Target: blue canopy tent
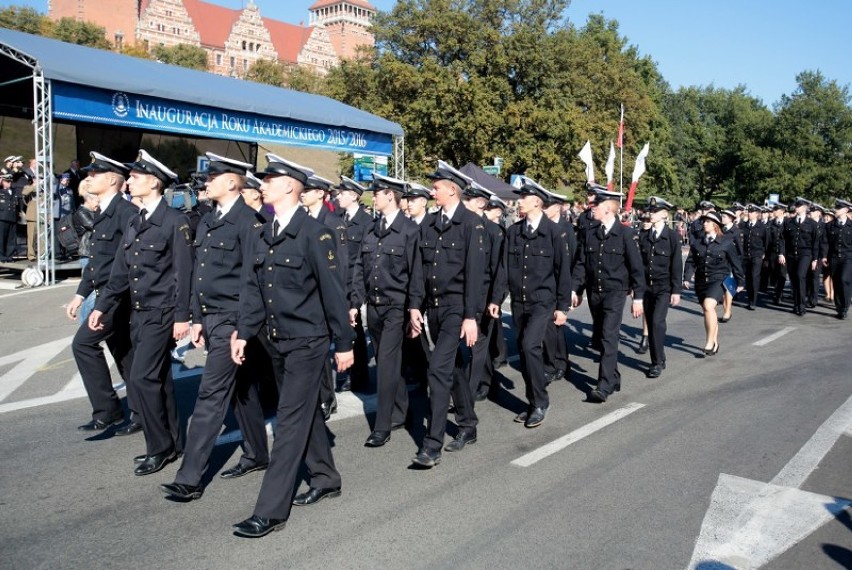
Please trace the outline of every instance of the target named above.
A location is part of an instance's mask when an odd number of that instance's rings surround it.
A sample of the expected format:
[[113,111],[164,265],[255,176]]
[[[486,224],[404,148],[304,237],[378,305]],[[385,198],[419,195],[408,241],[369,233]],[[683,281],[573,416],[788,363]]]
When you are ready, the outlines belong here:
[[[116,128],[255,143],[262,142],[302,146],[344,152],[356,152],[394,157],[394,175],[403,178],[404,133],[400,125],[329,98],[221,76],[62,42],[6,29],[0,31],[0,114],[32,119],[34,127],[36,170],[38,181],[37,200],[50,195],[50,175],[53,171],[52,121],[109,126]],[[38,268],[44,271],[44,284],[55,283],[55,265],[50,211],[38,217]]]

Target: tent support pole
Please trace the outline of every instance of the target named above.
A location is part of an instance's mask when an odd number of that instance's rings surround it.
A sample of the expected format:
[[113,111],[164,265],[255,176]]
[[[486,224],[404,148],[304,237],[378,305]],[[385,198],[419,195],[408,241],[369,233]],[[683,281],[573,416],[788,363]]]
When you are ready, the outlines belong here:
[[393,136],[394,146],[393,150],[394,154],[394,177],[400,179],[405,180],[404,153],[404,135]]
[[33,69],[33,121],[36,165],[35,172],[37,186],[35,196],[37,213],[36,218],[36,229],[37,237],[36,252],[38,269],[43,271],[43,285],[48,286],[56,284],[55,265],[52,180],[53,166],[52,92],[50,81],[45,79],[41,69],[37,64]]

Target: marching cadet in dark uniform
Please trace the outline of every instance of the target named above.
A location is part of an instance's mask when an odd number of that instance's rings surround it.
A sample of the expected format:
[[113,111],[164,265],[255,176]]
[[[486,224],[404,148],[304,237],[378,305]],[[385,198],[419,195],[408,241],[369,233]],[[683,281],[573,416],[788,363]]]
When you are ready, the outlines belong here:
[[651,227],[646,231],[640,232],[638,242],[645,270],[646,289],[643,299],[644,316],[647,323],[651,363],[647,373],[648,378],[658,378],[666,366],[664,348],[667,329],[666,319],[669,306],[677,306],[680,302],[683,274],[682,256],[679,235],[666,224],[669,212],[675,208],[672,204],[658,197],[649,197],[645,212],[650,213]]
[[[568,374],[569,360],[567,341],[564,327],[556,325],[552,319],[547,322],[543,346],[543,351],[546,380],[548,384],[562,379]],[[567,198],[546,190],[547,199],[544,205],[544,215],[558,226],[561,231],[561,236],[568,246],[570,259],[572,263],[576,255],[577,242],[573,224],[562,216],[562,206],[568,202]]]
[[833,224],[836,218],[834,209],[825,208],[823,214],[823,221],[825,229],[824,244],[824,249],[822,257],[825,261],[820,263],[821,267],[822,282],[825,293],[825,301],[830,304],[834,304],[834,290],[833,281],[831,275],[831,268],[828,262],[828,236],[827,234],[829,226]]
[[423,278],[419,247],[419,226],[400,212],[399,203],[406,187],[405,181],[374,174],[372,186],[374,207],[381,216],[364,235],[360,245],[361,251],[353,266],[349,316],[351,325],[357,330],[362,304],[367,303],[367,324],[374,344],[376,359],[378,401],[374,429],[365,442],[365,447],[381,447],[390,440],[392,430],[404,427],[408,408],[408,393],[401,375],[403,362],[402,355],[403,338],[409,321],[410,293],[413,287],[416,298],[422,298]]
[[[365,235],[373,226],[374,218],[361,207],[360,200],[365,188],[346,176],[340,176],[340,184],[336,187],[337,193],[337,201],[346,229],[346,239],[348,250],[348,267],[352,268],[360,255],[362,241]],[[369,361],[365,334],[360,311],[356,316],[356,324],[354,328],[356,335],[356,340],[354,345],[355,363],[348,373],[348,376],[338,391],[368,392],[370,383],[368,364]],[[349,271],[349,282],[345,283],[347,294],[351,294],[352,288],[352,272]]]
[[147,475],[158,471],[182,453],[184,439],[180,429],[171,370],[170,350],[176,342],[190,333],[190,305],[192,266],[192,242],[188,220],[185,214],[168,206],[163,198],[163,189],[178,178],[175,173],[141,149],[137,161],[128,165],[131,174],[128,183],[131,195],[142,204],[139,215],[132,218],[123,236],[122,249],[116,255],[109,280],[97,301],[89,320],[90,329],[97,331],[104,329],[104,314],[112,310],[126,291],[130,290],[131,320],[131,337],[134,353],[129,379],[139,411],[148,450],[134,471],[135,475]]
[[617,367],[619,336],[625,300],[632,291],[633,300],[631,312],[634,318],[642,317],[645,286],[644,269],[634,230],[619,223],[617,213],[622,194],[600,190],[597,194],[592,209],[594,217],[600,224],[589,228],[578,236],[578,259],[574,265],[572,303],[575,308],[580,304],[579,290],[582,286],[586,288],[593,321],[593,329],[600,340],[601,352],[597,388],[591,391],[588,397],[589,402],[605,402],[614,391],[620,390],[620,373]]
[[807,217],[807,210],[811,204],[809,200],[799,197],[795,203],[795,216],[787,219],[779,238],[779,263],[786,266],[789,273],[793,296],[794,314],[802,317],[805,313],[806,280],[809,268],[815,268],[819,254],[819,240],[817,223]]
[[[494,369],[498,368],[507,364],[508,355],[506,341],[501,320],[496,322],[494,327],[491,330],[491,337],[489,341],[489,349]],[[496,195],[492,195],[485,210],[485,216],[500,227],[501,234],[501,244],[505,239],[504,219],[506,212],[506,203]],[[490,395],[495,398],[500,385],[491,383],[491,379],[486,379],[489,383],[487,387]]]
[[[120,375],[125,381],[129,408],[131,412],[130,424],[116,431],[116,435],[128,435],[141,431],[129,379],[133,354],[130,339],[130,297],[126,291],[118,299],[113,309],[103,315],[103,330],[93,331],[85,324],[79,327],[72,342],[72,352],[93,409],[92,421],[78,428],[84,431],[102,430],[123,421],[124,413],[118,396],[113,388],[111,374],[101,345],[104,341],[114,358]],[[88,173],[89,183],[88,192],[97,196],[99,201],[99,213],[94,220],[90,261],[83,274],[75,296],[66,307],[66,315],[74,321],[84,301],[91,296],[99,296],[109,279],[114,260],[121,246],[124,233],[131,219],[138,214],[138,210],[120,194],[129,170],[125,165],[96,152],[91,152],[92,163],[81,170]]]
[[830,268],[834,292],[834,302],[838,319],[847,319],[849,307],[852,300],[852,221],[848,216],[852,203],[838,198],[835,202],[835,211],[836,219],[827,226],[826,230],[827,244],[827,258],[821,261]]
[[[319,400],[330,343],[329,330],[334,340],[337,369],[342,372],[352,365],[354,333],[349,325],[340,264],[338,238],[331,229],[309,216],[300,205],[300,195],[313,172],[307,168],[285,160],[273,154],[267,154],[268,166],[264,173],[263,193],[265,202],[275,209],[274,221],[264,226],[240,290],[240,312],[237,333],[232,342],[232,358],[239,363],[243,362],[246,341],[259,333],[264,322],[273,351],[270,355],[279,389],[276,434],[269,463],[252,517],[234,525],[235,535],[259,538],[283,527],[290,515],[291,505],[306,506],[341,494],[341,478],[335,466]],[[301,465],[304,460],[311,485],[308,492],[293,496]]]
[[[334,214],[324,202],[331,190],[332,182],[313,173],[308,178],[304,186],[304,190],[301,194],[301,201],[309,215],[333,231],[336,238],[338,262],[338,269],[341,275],[345,290],[350,282],[349,271],[349,252],[346,240],[346,226],[343,218]],[[327,359],[325,367],[325,375],[320,394],[321,409],[326,420],[337,410],[337,402],[335,392],[335,380],[330,364]]]
[[249,164],[207,152],[209,163],[206,185],[208,196],[217,206],[200,220],[195,241],[195,266],[192,293],[193,324],[191,330],[192,343],[199,347],[206,347],[208,353],[187,437],[186,453],[173,483],[160,485],[161,490],[168,495],[184,499],[199,499],[203,492],[201,481],[232,398],[236,417],[244,439],[244,453],[230,478],[266,468],[269,460],[264,419],[254,379],[246,375],[231,358],[230,339],[237,326],[242,267],[245,260],[251,259],[263,222],[254,210],[246,205],[240,194]]
[[[478,335],[478,322],[485,308],[482,304],[485,268],[483,249],[486,236],[482,219],[460,205],[463,188],[470,184],[470,179],[443,161],[439,161],[437,171],[427,177],[433,180],[432,194],[440,210],[421,226],[420,246],[424,269],[425,299],[411,298],[412,307],[419,307],[424,301],[427,308],[428,330],[434,344],[429,363],[428,378],[430,393],[430,410],[428,428],[422,447],[413,460],[414,465],[430,468],[440,463],[446,428],[446,421],[451,392],[456,411],[459,433],[444,449],[451,452],[460,451],[467,444],[477,440],[477,421],[468,379],[461,369],[460,338],[469,349],[475,345]],[[412,311],[412,335],[423,333],[424,325],[422,317],[416,309]]]
[[766,255],[769,238],[767,228],[760,219],[761,207],[754,204],[747,204],[747,211],[748,219],[740,223],[740,233],[742,240],[742,258],[746,284],[746,291],[748,302],[748,310],[755,310],[760,283],[761,273]]
[[704,200],[699,203],[696,209],[697,217],[690,223],[688,233],[691,239],[703,239],[704,235],[702,216],[707,213],[716,210],[716,206],[710,201]]
[[[813,203],[809,209],[809,216],[817,225],[817,229],[818,251],[816,259],[820,260],[827,258],[827,239],[825,233],[825,224],[823,220],[823,216],[825,209],[817,203]],[[816,266],[809,270],[806,285],[806,308],[814,308],[817,306],[822,278],[822,264],[817,262]]]
[[738,285],[737,292],[741,291],[744,280],[740,256],[731,236],[723,233],[721,217],[716,212],[710,211],[702,216],[704,227],[704,236],[700,239],[691,238],[690,251],[685,264],[683,288],[687,288],[694,275],[696,295],[703,311],[706,340],[703,352],[705,356],[712,356],[718,353],[719,348],[718,335],[719,321],[716,311],[717,305],[722,302],[725,291],[724,281],[732,274]]
[[[421,334],[413,338],[407,333],[403,343],[403,371],[406,375],[407,381],[421,386],[424,390],[428,390],[428,363],[431,350],[427,334]],[[431,191],[418,183],[409,181],[406,186],[406,190],[403,196],[405,200],[407,209],[404,214],[419,227],[430,220],[432,215],[428,213],[428,202],[431,197]],[[425,306],[408,308],[417,308],[421,310],[421,315],[425,310]]]
[[771,206],[771,218],[767,226],[768,239],[767,246],[767,258],[766,269],[769,275],[768,280],[768,289],[771,289],[772,297],[772,301],[774,305],[780,304],[787,277],[786,267],[779,263],[778,257],[780,252],[780,237],[784,227],[784,223],[786,216],[787,205],[780,203],[776,203]]
[[11,262],[17,245],[16,226],[18,217],[17,212],[17,208],[18,200],[12,188],[13,174],[10,172],[5,172],[0,177],[0,262]]
[[[503,241],[503,233],[500,227],[485,217],[484,210],[492,193],[473,180],[462,192],[463,203],[466,208],[481,218],[485,230],[486,238],[483,242],[483,251],[485,266],[482,306],[486,306],[492,298],[502,255]],[[485,401],[491,388],[494,371],[493,361],[489,349],[489,343],[494,327],[501,325],[501,320],[493,318],[487,311],[483,311],[479,323],[479,332],[476,343],[471,349],[469,372],[470,390],[475,401]]]
[[[737,253],[741,260],[743,255],[742,236],[737,222],[738,218],[737,212],[732,209],[728,209],[721,212],[722,226],[723,233],[731,237],[737,249]],[[727,288],[724,290],[723,305],[723,316],[718,318],[720,323],[724,323],[729,322],[732,316],[733,296]]]
[[543,215],[543,206],[553,198],[547,191],[533,180],[525,177],[522,187],[516,191],[520,196],[518,203],[523,219],[509,227],[507,231],[499,284],[489,306],[492,318],[499,319],[501,303],[507,289],[510,294],[522,374],[524,379],[528,408],[516,417],[515,421],[533,429],[544,422],[550,403],[546,388],[548,383],[545,373],[543,346],[549,322],[553,321],[561,334],[571,303],[571,262],[570,247],[564,229]]
[[[587,203],[587,208],[577,217],[575,237],[585,234],[590,228],[595,227],[600,223],[595,219],[592,207],[599,191],[606,191],[606,187],[593,183],[586,183]],[[594,350],[600,351],[600,342],[599,331],[593,327],[592,335],[589,346]],[[579,255],[575,255],[572,259],[572,272],[579,258]],[[577,291],[578,295],[582,296],[584,292],[584,286],[580,286]]]

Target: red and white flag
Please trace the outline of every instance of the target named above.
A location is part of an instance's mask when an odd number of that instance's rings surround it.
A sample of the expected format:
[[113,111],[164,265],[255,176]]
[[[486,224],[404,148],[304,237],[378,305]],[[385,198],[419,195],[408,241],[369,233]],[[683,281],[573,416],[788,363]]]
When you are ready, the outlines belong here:
[[620,150],[623,146],[624,124],[624,106],[622,103],[621,108],[621,112],[616,145]]
[[625,205],[626,211],[631,209],[639,179],[646,170],[646,166],[645,162],[649,152],[649,143],[646,143],[640,152],[636,159],[627,201]]
[[615,162],[615,148],[611,140],[610,146],[610,150],[608,159],[605,166],[605,170],[607,177],[607,189],[611,191],[613,187],[614,164]]
[[585,165],[585,172],[589,183],[594,183],[594,169],[592,153],[590,141],[587,141],[579,153],[578,156]]

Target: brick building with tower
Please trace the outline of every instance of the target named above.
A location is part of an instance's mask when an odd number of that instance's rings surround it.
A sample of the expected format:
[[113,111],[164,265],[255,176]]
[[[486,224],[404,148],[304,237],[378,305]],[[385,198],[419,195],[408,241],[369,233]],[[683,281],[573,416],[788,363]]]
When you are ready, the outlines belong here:
[[373,46],[374,40],[369,28],[377,10],[365,0],[318,0],[309,9],[310,22],[308,26],[291,24],[263,17],[254,0],[248,0],[242,9],[233,9],[200,0],[48,0],[48,15],[55,20],[65,17],[94,23],[105,28],[106,37],[118,47],[141,44],[147,51],[157,46],[188,44],[203,48],[208,53],[208,69],[217,74],[242,77],[255,61],[261,59],[276,60],[287,66],[303,66],[322,74],[339,63],[340,59],[354,57],[361,45]]

